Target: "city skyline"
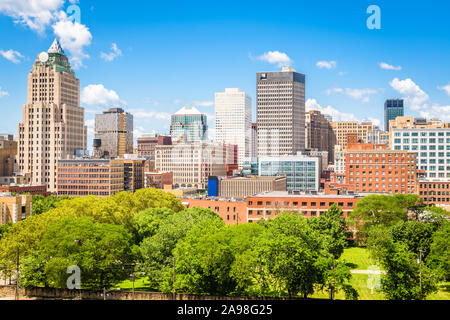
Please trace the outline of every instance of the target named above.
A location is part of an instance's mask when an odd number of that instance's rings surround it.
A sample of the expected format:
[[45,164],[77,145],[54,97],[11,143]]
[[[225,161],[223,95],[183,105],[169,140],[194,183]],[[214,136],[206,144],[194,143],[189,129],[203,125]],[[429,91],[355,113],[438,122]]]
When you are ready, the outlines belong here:
[[[295,17],[282,15],[282,9],[268,10],[263,4],[253,9],[249,3],[243,4],[241,14],[226,7],[212,22],[208,18],[215,8],[195,3],[188,8],[181,6],[167,13],[164,4],[141,4],[143,10],[135,11],[133,6],[125,7],[101,1],[76,0],[81,12],[80,24],[56,17],[58,12],[65,12],[72,2],[60,0],[51,6],[23,14],[19,6],[8,8],[0,0],[0,27],[5,33],[0,50],[0,108],[6,116],[2,131],[17,135],[17,124],[22,117],[20,108],[26,101],[26,75],[38,54],[47,49],[55,36],[60,40],[81,82],[81,106],[86,109],[86,123],[89,129],[88,144],[92,144],[94,116],[112,107],[121,107],[136,116],[135,137],[154,130],[168,134],[170,123],[170,115],[185,105],[195,106],[207,114],[211,135],[214,127],[214,93],[232,87],[240,88],[252,97],[254,121],[256,113],[256,85],[253,76],[258,72],[280,71],[282,66],[291,66],[306,75],[306,110],[317,109],[333,115],[334,120],[370,120],[383,128],[383,106],[386,99],[405,98],[405,114],[430,118],[439,116],[443,121],[449,121],[449,100],[450,90],[448,74],[450,67],[448,60],[449,44],[440,40],[448,37],[444,13],[449,5],[443,1],[426,8],[419,7],[417,2],[408,2],[408,7],[381,1],[382,30],[369,30],[366,26],[368,4],[341,4],[340,11],[331,1],[325,9],[318,10],[315,4],[295,4]],[[47,23],[40,18],[43,11],[52,17]],[[207,30],[200,27],[206,22],[212,27]],[[269,24],[258,16],[271,18]],[[77,42],[70,40],[76,30]],[[196,14],[183,15],[183,9]],[[149,12],[149,19],[139,12]]]

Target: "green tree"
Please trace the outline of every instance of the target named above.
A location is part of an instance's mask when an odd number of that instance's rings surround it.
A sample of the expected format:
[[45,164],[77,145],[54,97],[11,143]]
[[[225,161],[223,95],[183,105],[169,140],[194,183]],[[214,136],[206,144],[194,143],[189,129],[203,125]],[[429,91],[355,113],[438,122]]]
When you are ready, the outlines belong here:
[[149,278],[151,285],[156,289],[162,288],[165,277],[166,270],[172,268],[173,264],[173,250],[179,241],[184,238],[189,231],[197,225],[205,221],[213,220],[223,224],[222,219],[213,210],[202,208],[190,208],[165,217],[160,223],[152,236],[144,238],[140,245],[141,260],[139,262],[139,270],[146,273]]
[[394,197],[394,201],[396,201],[401,207],[406,209],[408,212],[412,214],[412,219],[416,221],[419,221],[421,215],[424,211],[426,207],[423,200],[419,195],[413,194],[407,194],[409,195],[401,194],[396,194],[392,197]]
[[0,240],[2,239],[3,235],[4,235],[9,231],[12,226],[12,223],[6,223],[8,224],[0,225]]
[[441,279],[448,281],[450,280],[450,222],[445,222],[442,226],[433,236],[433,241],[430,248],[430,254],[427,259],[428,264],[437,272]]
[[161,223],[176,212],[171,209],[165,208],[151,208],[138,213],[134,216],[134,220],[133,222],[135,239],[137,244],[141,243],[143,239],[153,236],[157,231]]
[[34,195],[32,198],[33,210],[32,208],[33,214],[34,215],[38,215],[49,211],[52,209],[56,208],[58,204],[59,203],[63,200],[70,200],[71,198],[67,196],[59,197],[52,195],[45,197],[41,195]]
[[116,225],[97,223],[91,218],[84,217],[80,218],[69,217],[50,225],[41,242],[39,250],[25,260],[23,284],[28,285],[37,285],[41,280],[43,285],[57,288],[65,288],[67,279],[67,267],[74,265],[81,269],[81,279],[83,288],[99,289],[104,287],[108,289],[111,285],[127,278],[130,273],[130,264],[132,263],[133,255],[131,236],[123,227]]

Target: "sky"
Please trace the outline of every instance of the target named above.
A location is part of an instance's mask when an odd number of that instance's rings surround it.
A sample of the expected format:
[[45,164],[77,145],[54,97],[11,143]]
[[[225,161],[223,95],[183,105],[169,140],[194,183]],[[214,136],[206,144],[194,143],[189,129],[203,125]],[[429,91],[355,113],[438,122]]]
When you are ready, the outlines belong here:
[[[383,111],[385,99],[404,98],[406,105],[405,114],[450,121],[450,24],[448,20],[450,5],[448,0],[413,1],[399,0],[306,1],[302,0],[277,2],[269,1],[178,1],[34,0],[0,0],[0,133],[17,134],[18,123],[22,120],[22,107],[26,103],[27,77],[38,54],[48,50],[55,37],[59,39],[81,83],[81,101],[89,131],[88,143],[92,146],[94,115],[112,107],[122,107],[134,115],[135,137],[150,132],[169,133],[170,115],[184,106],[194,106],[208,115],[211,137],[214,129],[214,93],[229,88],[240,88],[253,98],[253,119],[256,119],[256,72],[279,71],[283,67],[289,66],[306,75],[306,108],[320,110],[338,120],[370,120],[383,127]],[[379,20],[380,29],[368,28],[371,24]],[[373,4],[379,8],[379,13],[368,10]]]

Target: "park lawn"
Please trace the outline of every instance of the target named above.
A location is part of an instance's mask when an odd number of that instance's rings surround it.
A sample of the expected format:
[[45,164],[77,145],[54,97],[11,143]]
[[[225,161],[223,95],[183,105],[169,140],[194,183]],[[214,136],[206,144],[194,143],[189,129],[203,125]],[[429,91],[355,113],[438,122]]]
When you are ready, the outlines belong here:
[[[375,261],[372,260],[369,255],[369,250],[365,248],[359,247],[352,247],[344,250],[340,260],[345,260],[347,264],[351,267],[352,270],[367,270],[371,266],[376,265]],[[381,267],[380,268],[382,271]]]
[[[135,291],[146,291],[148,292],[153,291],[147,278],[137,278],[135,281]],[[133,285],[132,281],[128,280],[126,280],[114,286],[114,288],[118,288],[121,290],[126,291],[130,291],[133,289]]]

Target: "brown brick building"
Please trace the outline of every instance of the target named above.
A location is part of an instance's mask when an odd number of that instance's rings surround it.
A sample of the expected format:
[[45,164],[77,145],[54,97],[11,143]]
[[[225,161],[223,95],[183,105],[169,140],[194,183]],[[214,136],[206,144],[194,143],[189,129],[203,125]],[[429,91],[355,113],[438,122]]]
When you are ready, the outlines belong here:
[[47,186],[45,185],[38,186],[36,185],[22,185],[18,186],[0,186],[0,193],[13,193],[20,194],[27,193],[33,195],[38,195],[49,196],[50,194],[51,193],[47,191]]
[[220,200],[207,200],[182,199],[182,204],[188,208],[197,207],[207,208],[214,211],[222,218],[224,222],[230,225],[238,224],[247,223],[247,203],[243,201],[239,202]]
[[153,134],[155,135],[149,135],[143,136],[137,139],[137,153],[139,157],[152,158],[154,159],[155,155],[155,146],[158,145],[172,145],[172,140],[170,136],[160,136],[157,134]]
[[442,205],[450,205],[450,180],[438,179],[431,180],[419,180],[417,183],[417,188],[416,193],[423,199],[425,204],[429,206]]
[[18,150],[18,146],[17,141],[14,141],[12,135],[0,135],[0,177],[10,177],[13,175],[15,164],[15,158],[17,154]]
[[145,172],[145,188],[167,189],[172,189],[173,185],[173,172]]

